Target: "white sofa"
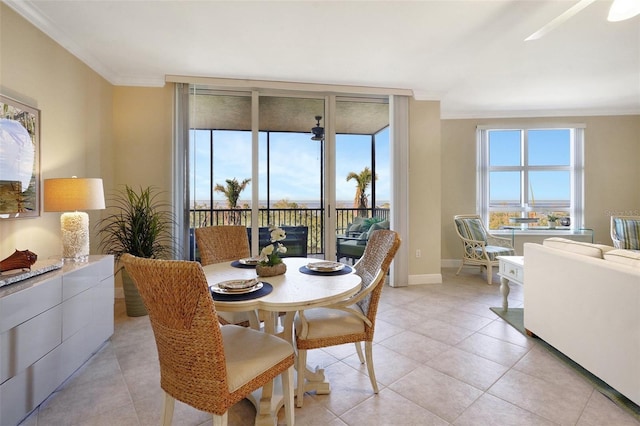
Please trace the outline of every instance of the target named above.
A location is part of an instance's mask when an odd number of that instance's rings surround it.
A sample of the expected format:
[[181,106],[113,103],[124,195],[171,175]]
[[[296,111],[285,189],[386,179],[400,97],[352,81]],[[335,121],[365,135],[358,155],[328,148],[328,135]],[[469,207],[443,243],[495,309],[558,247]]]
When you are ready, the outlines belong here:
[[524,248],[524,325],[527,331],[536,335],[621,393],[636,404],[640,405],[640,253],[600,245],[577,242],[560,238],[549,238],[541,244],[525,243]]

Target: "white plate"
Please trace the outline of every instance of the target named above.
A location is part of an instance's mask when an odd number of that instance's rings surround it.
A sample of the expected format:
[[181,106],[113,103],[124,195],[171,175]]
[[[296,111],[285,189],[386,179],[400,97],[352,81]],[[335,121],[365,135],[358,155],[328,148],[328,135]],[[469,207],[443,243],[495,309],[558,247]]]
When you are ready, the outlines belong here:
[[[245,294],[253,292],[258,290],[262,288],[264,283],[258,282],[257,284],[251,287],[243,289],[232,289],[220,288],[218,284],[214,284],[210,286],[211,290],[215,293],[220,294]],[[236,281],[243,281],[241,280],[233,280]]]
[[307,268],[313,271],[320,272],[334,272],[339,271],[343,269],[345,265],[341,263],[337,262],[327,261],[321,262],[314,262],[307,264]]
[[257,264],[260,260],[259,258],[255,257],[251,257],[249,258],[245,258],[241,259],[240,258],[238,262],[241,264],[248,265],[257,265]]

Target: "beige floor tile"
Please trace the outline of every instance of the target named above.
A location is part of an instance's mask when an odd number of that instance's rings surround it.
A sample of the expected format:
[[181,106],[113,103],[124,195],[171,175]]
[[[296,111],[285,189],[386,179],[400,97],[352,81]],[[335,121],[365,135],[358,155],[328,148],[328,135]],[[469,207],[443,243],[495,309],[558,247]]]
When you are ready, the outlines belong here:
[[[382,345],[373,344],[373,359],[375,376],[378,383],[384,385],[388,385],[394,382],[422,364],[414,360],[404,356]],[[343,362],[362,373],[368,376],[368,370],[365,364],[361,364],[357,354],[355,354],[343,360]]]
[[446,426],[448,422],[415,403],[388,389],[384,389],[378,395],[368,399],[348,411],[341,416],[341,419],[349,425],[385,426],[390,425],[395,425]]
[[500,318],[496,315],[496,319],[478,331],[480,333],[527,348],[532,347],[535,343],[535,339],[524,335],[517,330],[505,321]]
[[379,344],[418,362],[423,363],[439,355],[451,347],[451,346],[418,333],[406,330],[397,335],[389,338],[379,343]]
[[529,351],[529,349],[512,343],[479,333],[476,333],[456,345],[457,348],[479,355],[493,361],[509,367],[513,366],[517,361]]
[[640,422],[636,420],[606,397],[600,393],[596,391],[591,396],[585,408],[576,425],[577,426],[598,426],[605,425],[628,426],[638,426]]
[[543,418],[503,400],[488,394],[485,394],[479,398],[452,423],[457,426],[519,426],[554,426],[553,422]]
[[489,393],[547,419],[560,424],[575,424],[578,420],[587,403],[593,390],[574,389],[570,390],[563,387],[558,387],[541,379],[513,370],[512,369],[487,391]]
[[502,375],[508,371],[508,367],[499,364],[477,355],[455,348],[451,348],[437,357],[427,362],[426,365],[482,390],[486,390],[496,382]]
[[429,367],[425,366],[414,370],[388,387],[390,389],[444,419],[450,422],[454,420],[478,398],[482,395],[483,391]]
[[458,327],[446,322],[431,318],[424,321],[414,324],[411,328],[412,331],[419,333],[436,340],[452,346],[458,344],[466,338],[473,334],[473,331],[464,328]]

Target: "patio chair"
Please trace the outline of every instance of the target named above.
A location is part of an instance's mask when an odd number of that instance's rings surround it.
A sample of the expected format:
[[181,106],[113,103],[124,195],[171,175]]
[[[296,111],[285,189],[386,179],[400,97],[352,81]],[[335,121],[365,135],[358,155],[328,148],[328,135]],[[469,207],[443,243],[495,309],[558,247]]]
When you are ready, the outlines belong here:
[[[247,237],[247,228],[244,226],[230,225],[228,226],[215,226],[196,228],[195,231],[196,242],[200,255],[200,261],[203,266],[216,263],[238,260],[239,259],[250,257],[250,252],[249,241]],[[221,324],[233,324],[252,327],[258,330],[259,324],[257,314],[245,312],[221,312],[217,314]]]
[[[362,257],[354,266],[355,272],[362,280],[362,289],[354,296],[339,303],[323,308],[315,308],[297,312],[295,320],[295,339],[298,352],[297,363],[298,378],[297,385],[297,406],[302,408],[305,385],[304,372],[306,368],[307,350],[349,343],[354,343],[361,363],[366,363],[374,393],[379,393],[373,365],[372,346],[377,308],[384,282],[391,263],[401,243],[397,233],[389,230],[379,230],[372,235]],[[366,361],[363,355],[360,341],[365,343]]]
[[252,329],[233,325],[222,325],[218,323],[215,305],[200,263],[188,261],[145,259],[126,254],[120,258],[137,286],[148,312],[156,343],[160,368],[160,385],[164,392],[162,425],[171,425],[176,399],[195,408],[213,414],[213,425],[226,425],[229,408],[278,376],[282,377],[286,423],[292,426],[294,422],[293,395],[293,376],[294,352],[290,343],[278,337]]
[[614,247],[621,249],[640,250],[640,216],[611,216],[610,225],[610,232]]
[[491,235],[486,229],[479,215],[454,215],[455,230],[462,242],[463,248],[463,257],[462,262],[456,273],[457,276],[464,265],[478,266],[486,268],[487,278],[487,283],[491,286],[493,277],[492,266],[498,266],[499,262],[496,256],[512,256],[516,255],[515,251],[509,239]]

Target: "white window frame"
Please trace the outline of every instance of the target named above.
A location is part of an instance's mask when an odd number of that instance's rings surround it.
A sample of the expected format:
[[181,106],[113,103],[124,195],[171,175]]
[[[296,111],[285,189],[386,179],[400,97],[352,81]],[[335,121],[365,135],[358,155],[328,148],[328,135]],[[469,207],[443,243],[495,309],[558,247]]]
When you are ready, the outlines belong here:
[[[570,129],[570,166],[536,166],[535,169],[544,171],[567,170],[571,171],[571,193],[570,206],[567,212],[571,219],[571,229],[575,230],[584,229],[584,124],[548,124],[546,125],[528,125],[524,126],[504,125],[487,125],[477,126],[477,182],[476,197],[477,214],[481,216],[486,226],[489,226],[490,213],[495,209],[490,206],[490,172],[497,170],[516,170],[522,173],[522,183],[520,207],[512,210],[526,215],[527,209],[525,201],[528,197],[528,173],[529,169],[527,156],[528,136],[528,131],[535,130]],[[520,131],[524,134],[521,143],[521,165],[512,167],[490,167],[489,158],[489,142],[488,133],[493,130],[509,130]]]

